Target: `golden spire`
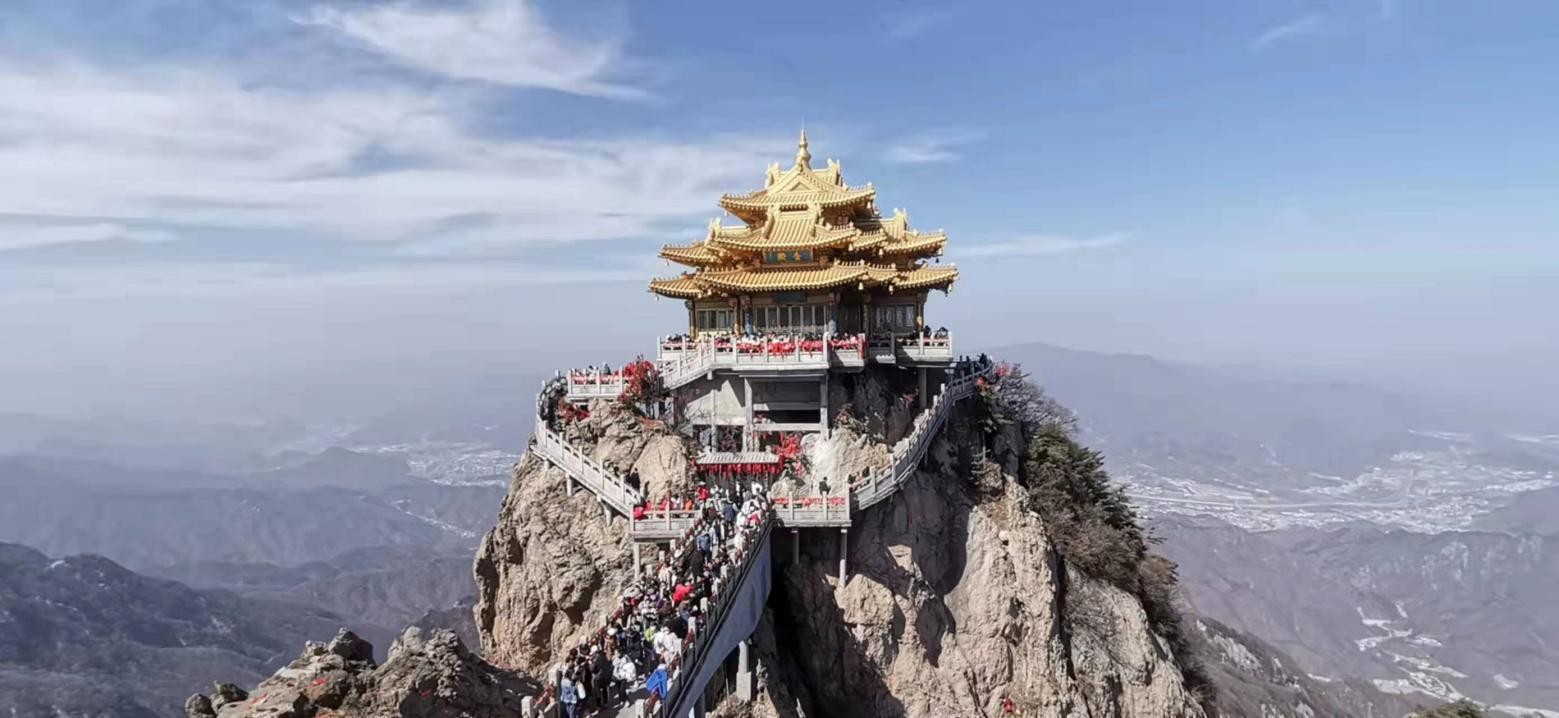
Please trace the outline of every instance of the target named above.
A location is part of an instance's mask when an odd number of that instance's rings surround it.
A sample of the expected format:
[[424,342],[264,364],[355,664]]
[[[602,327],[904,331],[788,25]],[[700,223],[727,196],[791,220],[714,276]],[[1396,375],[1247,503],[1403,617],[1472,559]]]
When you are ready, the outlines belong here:
[[810,169],[810,162],[811,156],[809,149],[805,128],[803,125],[800,133],[800,137],[796,159],[796,165],[803,168]]

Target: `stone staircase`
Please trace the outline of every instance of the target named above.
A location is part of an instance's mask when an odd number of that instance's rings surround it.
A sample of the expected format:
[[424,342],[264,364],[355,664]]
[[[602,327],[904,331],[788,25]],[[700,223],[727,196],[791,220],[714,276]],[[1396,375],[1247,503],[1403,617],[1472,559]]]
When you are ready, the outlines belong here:
[[559,433],[552,430],[541,417],[537,417],[534,434],[535,440],[532,448],[537,454],[568,474],[570,478],[595,494],[602,503],[624,516],[632,516],[632,507],[643,503],[642,495],[627,484],[625,480],[609,471],[605,467],[565,440]]

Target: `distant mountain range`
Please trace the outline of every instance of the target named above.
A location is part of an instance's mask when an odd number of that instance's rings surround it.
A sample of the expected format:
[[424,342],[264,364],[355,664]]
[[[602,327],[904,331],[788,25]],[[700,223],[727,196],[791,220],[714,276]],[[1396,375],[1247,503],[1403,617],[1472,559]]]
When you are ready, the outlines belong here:
[[197,591],[175,582],[138,575],[109,560],[91,555],[52,560],[41,552],[14,544],[0,544],[0,715],[145,717],[181,715],[186,694],[208,690],[213,680],[257,681],[288,661],[305,640],[331,636],[341,626],[353,625],[383,650],[391,635],[372,626],[359,626],[347,618],[303,604],[247,598],[224,591]]
[[[1106,452],[1113,473],[1128,480],[1180,570],[1186,592],[1237,689],[1258,704],[1293,690],[1321,714],[1388,709],[1462,692],[1489,703],[1559,710],[1556,652],[1546,641],[1559,633],[1554,537],[1559,531],[1559,437],[1554,425],[1346,382],[1164,362],[1147,356],[1091,353],[1033,343],[992,351],[997,358],[1020,363],[1054,396],[1078,412],[1087,443]],[[256,652],[229,651],[217,631],[185,626],[177,615],[123,622],[112,612],[86,612],[26,624],[76,626],[61,633],[140,665],[154,660],[172,677],[151,680],[160,696],[180,696],[209,686],[178,683],[192,676],[259,677],[271,656],[293,656],[303,638],[327,638],[342,621],[382,633],[413,622],[454,627],[469,620],[471,548],[499,511],[509,458],[525,446],[531,405],[528,381],[497,389],[480,381],[433,402],[338,426],[234,424],[198,427],[117,419],[59,420],[0,413],[0,540],[27,544],[49,555],[101,554],[62,565],[120,564],[194,587],[102,568],[152,613],[177,603],[160,595],[203,596],[215,621],[229,625],[266,625],[275,606],[286,606],[290,619],[253,635]],[[116,706],[109,715],[167,715],[169,706],[119,685],[83,656],[0,656],[0,696],[25,696],[36,705]],[[73,585],[38,569],[39,553],[12,546],[6,560],[28,583],[3,581],[8,611],[34,590],[45,596]],[[158,640],[188,631],[190,652],[172,652]],[[36,630],[19,639],[0,622],[0,647],[38,640]],[[165,620],[177,626],[147,633],[128,627]],[[28,617],[56,610],[25,603]],[[1369,688],[1408,692],[1399,701]],[[1237,665],[1253,655],[1260,670]],[[1392,530],[1406,524],[1430,533]]]
[[496,514],[504,490],[495,486],[445,486],[407,477],[403,461],[393,472],[384,468],[395,465],[383,457],[331,450],[315,461],[272,471],[235,477],[183,472],[139,472],[96,463],[20,457],[0,458],[0,487],[10,499],[0,504],[0,540],[23,543],[53,554],[96,553],[141,569],[193,562],[230,562],[299,565],[361,549],[392,546],[468,551]]

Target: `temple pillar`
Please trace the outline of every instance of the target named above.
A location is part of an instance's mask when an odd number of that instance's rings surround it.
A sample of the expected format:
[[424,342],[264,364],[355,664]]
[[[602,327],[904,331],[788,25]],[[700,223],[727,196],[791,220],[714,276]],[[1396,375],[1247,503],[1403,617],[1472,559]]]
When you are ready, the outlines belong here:
[[839,580],[841,589],[846,582],[847,576],[848,535],[848,529],[841,529],[839,544],[840,548],[839,563]]
[[688,336],[691,338],[697,338],[696,314],[694,302],[690,300],[684,303],[688,310]]
[[739,642],[735,693],[738,699],[744,702],[751,702],[754,697],[754,677],[751,665],[750,648],[751,638]]
[[642,561],[641,556],[641,544],[634,540],[633,545],[634,575],[637,579],[641,574]]
[[828,376],[826,372],[820,379],[820,413],[819,422],[826,439],[831,435],[831,429],[828,404],[829,392]]
[[918,388],[919,408],[923,411],[928,407],[928,398],[927,394],[928,388],[928,369],[923,366],[918,369]]
[[754,399],[751,378],[743,377],[745,401],[745,420],[742,446],[743,450],[751,450],[751,447],[756,446],[756,442],[754,434]]

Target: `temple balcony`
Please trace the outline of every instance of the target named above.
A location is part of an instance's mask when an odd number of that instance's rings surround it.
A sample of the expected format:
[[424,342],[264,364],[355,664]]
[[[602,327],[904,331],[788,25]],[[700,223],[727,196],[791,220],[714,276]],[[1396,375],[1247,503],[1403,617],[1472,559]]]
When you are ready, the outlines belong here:
[[941,332],[929,336],[922,334],[892,335],[880,335],[872,337],[869,343],[866,354],[874,363],[913,365],[943,365],[951,363],[955,358],[952,333],[948,332]]
[[627,386],[627,380],[621,372],[606,373],[601,371],[581,370],[572,370],[567,373],[567,400],[576,403],[586,403],[595,398],[615,399],[623,393]]
[[865,339],[860,335],[829,335],[818,338],[805,338],[785,336],[750,337],[728,336],[703,337],[696,339],[671,339],[660,341],[658,348],[658,359],[663,375],[671,376],[696,368],[700,373],[715,369],[775,371],[779,372],[824,371],[831,368],[858,369],[866,364]]

